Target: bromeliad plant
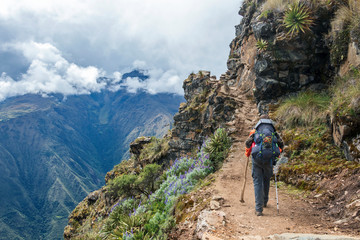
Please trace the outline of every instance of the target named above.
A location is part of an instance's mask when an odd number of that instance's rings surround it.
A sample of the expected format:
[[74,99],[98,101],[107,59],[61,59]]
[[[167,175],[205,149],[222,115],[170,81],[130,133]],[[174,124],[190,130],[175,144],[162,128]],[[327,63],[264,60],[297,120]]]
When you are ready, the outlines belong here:
[[285,26],[288,32],[287,34],[291,37],[295,36],[301,32],[303,33],[311,31],[310,28],[313,25],[314,21],[310,9],[303,4],[299,3],[293,3],[285,13],[283,20]]
[[256,44],[257,49],[261,52],[264,51],[266,51],[268,47],[269,44],[268,41],[261,39],[259,39]]

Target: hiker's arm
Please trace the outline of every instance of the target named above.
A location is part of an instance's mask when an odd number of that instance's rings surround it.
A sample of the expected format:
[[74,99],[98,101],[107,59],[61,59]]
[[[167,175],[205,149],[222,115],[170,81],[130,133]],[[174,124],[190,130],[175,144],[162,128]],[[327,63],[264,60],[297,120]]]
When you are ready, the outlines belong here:
[[279,148],[283,149],[284,147],[284,143],[282,139],[278,133],[276,131],[276,135],[275,135],[277,139]]
[[254,134],[251,134],[247,139],[245,143],[246,147],[247,148],[251,148],[252,144],[254,140]]

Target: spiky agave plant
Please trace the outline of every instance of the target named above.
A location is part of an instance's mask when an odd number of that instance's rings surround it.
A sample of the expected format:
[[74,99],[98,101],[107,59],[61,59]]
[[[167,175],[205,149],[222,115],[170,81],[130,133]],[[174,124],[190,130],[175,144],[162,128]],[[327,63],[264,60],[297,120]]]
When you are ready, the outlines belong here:
[[224,128],[218,128],[215,133],[211,136],[204,149],[205,153],[208,153],[214,168],[217,169],[221,166],[222,162],[226,157],[228,153],[231,146],[231,140],[226,131]]
[[268,47],[268,41],[261,39],[259,39],[256,44],[257,49],[260,51],[266,51]]
[[303,4],[299,3],[293,3],[285,13],[283,20],[285,26],[288,31],[288,35],[293,36],[295,35],[293,34],[297,34],[300,32],[304,33],[308,31],[311,31],[310,28],[313,25],[314,21],[313,17],[311,15],[311,11],[308,7]]

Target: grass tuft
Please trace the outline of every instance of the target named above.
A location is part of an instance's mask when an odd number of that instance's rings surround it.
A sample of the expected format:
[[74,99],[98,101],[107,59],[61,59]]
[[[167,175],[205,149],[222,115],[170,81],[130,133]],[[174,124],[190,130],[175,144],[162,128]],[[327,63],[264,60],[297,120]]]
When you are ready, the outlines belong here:
[[290,3],[291,4],[297,3],[300,1],[298,0],[267,0],[263,5],[262,7],[262,11],[269,11],[284,12]]
[[286,99],[276,111],[275,116],[280,120],[281,124],[288,128],[293,128],[299,126],[311,126],[315,124],[321,124],[326,123],[326,119],[328,112],[327,110],[330,102],[330,96],[326,94],[321,94],[309,91],[305,92],[301,92],[296,96]]
[[360,114],[360,69],[353,69],[350,74],[342,78],[338,77],[335,82],[331,89],[332,97],[332,102],[330,110],[333,116],[340,117],[349,115],[354,117]]

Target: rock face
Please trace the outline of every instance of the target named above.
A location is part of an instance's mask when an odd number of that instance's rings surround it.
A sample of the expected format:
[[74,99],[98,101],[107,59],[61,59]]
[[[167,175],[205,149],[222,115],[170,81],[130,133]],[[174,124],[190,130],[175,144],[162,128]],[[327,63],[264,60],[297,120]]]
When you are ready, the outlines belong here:
[[[355,116],[348,116],[342,117],[334,116],[331,120],[333,138],[336,145],[342,148],[344,153],[347,160],[360,162],[360,120],[359,115]],[[346,61],[341,65],[339,71],[339,75],[343,77],[352,69],[360,67],[360,51],[357,42],[350,42],[348,49],[348,53]],[[351,100],[350,107],[353,109],[360,109],[360,98],[358,97]]]
[[345,62],[340,68],[339,74],[340,76],[344,76],[351,68],[356,68],[360,66],[360,50],[359,45],[355,42],[351,42],[350,44],[349,42],[348,53],[347,58]]
[[[329,67],[329,51],[325,44],[323,35],[328,31],[330,25],[329,20],[323,19],[321,14],[323,9],[319,9],[315,14],[317,19],[323,22],[321,26],[314,26],[313,35],[290,38],[286,37],[286,31],[282,26],[282,19],[279,13],[275,11],[263,17],[260,6],[265,2],[261,0],[253,1],[245,0],[239,12],[243,17],[240,25],[236,26],[236,37],[230,45],[231,49],[228,64],[228,70],[224,77],[231,84],[241,86],[241,88],[253,91],[256,99],[259,104],[259,110],[264,112],[264,104],[271,102],[282,96],[289,94],[289,93],[310,88],[320,89],[324,87],[324,81],[328,76],[323,75],[333,73]],[[269,44],[266,50],[261,51],[256,48],[256,43],[260,40],[265,40]]]
[[[327,41],[324,36],[331,28],[330,24],[331,20],[329,10],[319,7],[313,13],[317,23],[313,25],[311,34],[302,34],[291,38],[287,36],[287,32],[284,28],[281,13],[277,11],[272,11],[267,14],[263,14],[261,6],[266,1],[260,0],[253,1],[245,0],[239,12],[243,17],[240,24],[236,28],[236,36],[230,45],[230,54],[227,63],[228,71],[222,76],[229,86],[236,86],[243,90],[252,92],[258,104],[259,113],[267,112],[269,108],[268,104],[276,102],[280,98],[302,90],[320,91],[326,88],[328,84],[335,75],[337,70],[340,76],[344,76],[349,70],[360,66],[360,52],[358,43],[354,39],[349,44],[346,61],[337,69],[331,66],[330,59],[330,52],[327,46]],[[359,161],[360,151],[360,133],[359,124],[356,119],[333,119],[332,124],[335,143],[344,150],[347,159]],[[256,47],[256,43],[261,40],[267,41],[267,48],[261,50]],[[351,104],[359,104],[359,100]]]
[[177,157],[185,155],[191,152],[194,148],[197,149],[210,134],[217,128],[224,125],[228,122],[232,121],[234,117],[234,110],[238,107],[234,99],[227,95],[228,89],[226,84],[222,81],[210,76],[210,72],[205,71],[201,71],[197,74],[191,74],[184,82],[183,86],[185,95],[186,103],[181,104],[179,111],[174,117],[174,127],[172,130],[172,138],[169,143],[171,155]]
[[345,117],[341,118],[332,118],[331,125],[332,123],[332,133],[335,144],[343,149],[343,151],[347,160],[360,162],[360,121],[358,118]]

